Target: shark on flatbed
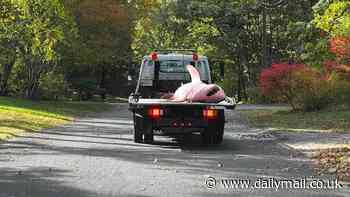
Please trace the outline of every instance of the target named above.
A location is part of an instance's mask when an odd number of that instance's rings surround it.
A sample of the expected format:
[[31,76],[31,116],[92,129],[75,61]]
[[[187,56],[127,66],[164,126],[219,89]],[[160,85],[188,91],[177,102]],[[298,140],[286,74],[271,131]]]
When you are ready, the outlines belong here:
[[200,79],[200,75],[197,69],[191,65],[187,65],[186,67],[190,74],[191,78],[191,82],[183,85],[178,88],[173,95],[172,95],[167,99],[174,101],[181,102],[185,101],[192,102],[218,103],[224,100],[225,100],[226,96],[222,88],[219,86],[215,84],[209,84],[203,83]]

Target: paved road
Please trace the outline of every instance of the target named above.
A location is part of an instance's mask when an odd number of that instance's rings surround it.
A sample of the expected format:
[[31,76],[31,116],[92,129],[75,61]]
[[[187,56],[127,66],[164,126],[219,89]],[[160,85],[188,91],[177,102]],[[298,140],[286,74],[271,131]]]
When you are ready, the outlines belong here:
[[[155,145],[134,144],[132,138],[132,121],[125,105],[120,104],[114,106],[113,111],[102,113],[93,117],[78,119],[72,124],[34,134],[19,137],[4,143],[0,144],[0,197],[80,197],[84,196],[93,197],[121,196],[138,197],[161,196],[161,197],[174,196],[286,196],[350,196],[349,188],[330,190],[307,190],[243,189],[225,188],[220,183],[221,178],[250,179],[254,185],[259,178],[269,178],[286,179],[307,177],[315,175],[310,161],[298,154],[293,153],[283,148],[273,136],[256,135],[260,131],[248,128],[236,112],[228,113],[224,141],[222,145],[210,147],[200,147],[198,136],[193,136],[191,140],[179,141],[159,136]],[[205,179],[210,176],[217,179],[216,188],[208,189],[205,184]]]

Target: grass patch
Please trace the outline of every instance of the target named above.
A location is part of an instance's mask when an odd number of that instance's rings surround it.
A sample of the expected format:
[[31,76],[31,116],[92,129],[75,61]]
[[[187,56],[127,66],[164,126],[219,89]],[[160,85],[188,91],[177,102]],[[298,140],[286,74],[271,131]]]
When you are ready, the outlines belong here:
[[341,109],[335,110],[329,109],[321,111],[315,112],[293,112],[289,110],[273,109],[249,110],[241,110],[240,112],[243,116],[247,117],[250,125],[256,127],[266,127],[278,130],[293,131],[304,131],[308,130],[321,131],[338,131],[342,132],[346,131],[350,132],[350,109]]
[[68,123],[73,120],[74,117],[84,115],[88,113],[92,113],[101,112],[110,109],[110,105],[105,103],[89,102],[74,102],[52,101],[32,101],[21,99],[17,99],[4,97],[0,97],[0,140],[8,138],[24,132],[34,132],[42,129],[49,128]]

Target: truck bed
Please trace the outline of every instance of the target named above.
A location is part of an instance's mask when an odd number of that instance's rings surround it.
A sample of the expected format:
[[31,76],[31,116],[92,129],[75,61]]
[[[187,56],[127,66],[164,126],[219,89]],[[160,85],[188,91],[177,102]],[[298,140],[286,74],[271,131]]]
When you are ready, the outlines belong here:
[[227,99],[218,103],[214,103],[194,102],[186,102],[188,101],[183,102],[179,102],[173,101],[166,99],[155,99],[141,98],[137,100],[131,99],[129,100],[129,104],[134,105],[181,105],[179,106],[184,105],[189,106],[187,105],[196,106],[207,106],[220,107],[224,107],[229,109],[233,109],[235,107],[235,103],[233,99]]

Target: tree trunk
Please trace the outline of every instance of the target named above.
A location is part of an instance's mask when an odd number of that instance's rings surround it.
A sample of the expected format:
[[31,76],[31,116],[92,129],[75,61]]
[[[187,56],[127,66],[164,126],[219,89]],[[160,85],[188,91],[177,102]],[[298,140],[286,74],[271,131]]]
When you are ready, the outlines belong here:
[[32,61],[27,61],[27,83],[25,89],[25,97],[32,100],[37,99],[37,93],[39,86],[39,80],[43,71],[43,69],[44,65],[39,65],[36,63]]
[[107,67],[103,64],[101,67],[101,77],[99,87],[99,92],[102,99],[105,100],[106,98],[106,71],[107,73],[106,68]]
[[262,68],[266,68],[268,63],[268,54],[267,31],[267,16],[266,9],[263,5],[262,12]]
[[[238,97],[238,101],[242,101],[243,99],[247,99],[247,93],[246,89],[247,87],[246,83],[247,79],[245,75],[246,75],[245,70],[248,64],[248,49],[243,47],[240,47],[238,50],[238,86],[237,93]],[[245,41],[244,43],[243,41],[241,45],[245,45]]]
[[238,102],[242,101],[242,71],[241,58],[239,58],[238,65],[238,71],[237,75],[238,73],[237,84],[237,96]]
[[12,62],[4,65],[3,70],[2,77],[0,79],[0,96],[6,96],[8,93],[8,81],[11,74],[14,63],[14,61]]

